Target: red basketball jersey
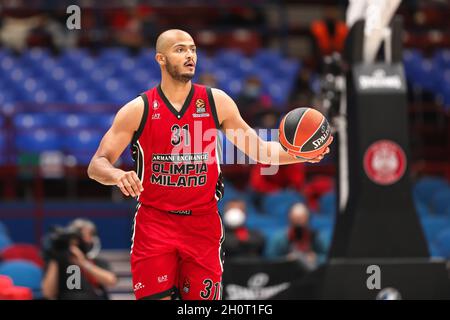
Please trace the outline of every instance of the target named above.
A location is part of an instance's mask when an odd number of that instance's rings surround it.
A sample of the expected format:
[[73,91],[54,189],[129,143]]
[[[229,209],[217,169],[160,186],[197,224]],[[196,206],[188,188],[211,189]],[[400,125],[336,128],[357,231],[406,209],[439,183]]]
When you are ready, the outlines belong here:
[[217,201],[222,197],[223,191],[222,176],[220,172],[219,155],[220,148],[217,131],[219,126],[217,115],[211,89],[200,85],[193,84],[184,104],[179,112],[173,107],[162,91],[160,86],[151,89],[141,94],[145,106],[144,113],[140,126],[133,138],[132,145],[133,158],[135,162],[135,169],[144,189],[137,200],[142,204],[166,211],[179,214],[204,214],[214,212],[217,208]]

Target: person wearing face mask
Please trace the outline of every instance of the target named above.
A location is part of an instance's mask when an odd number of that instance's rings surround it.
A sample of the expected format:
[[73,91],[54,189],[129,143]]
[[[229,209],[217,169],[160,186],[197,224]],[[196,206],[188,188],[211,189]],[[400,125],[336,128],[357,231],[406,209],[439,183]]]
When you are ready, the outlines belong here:
[[265,242],[264,236],[256,230],[251,230],[245,225],[246,219],[246,211],[245,202],[241,200],[232,200],[227,203],[223,217],[225,229],[225,233],[224,250],[227,257],[260,257],[263,253]]
[[291,208],[289,212],[289,225],[287,229],[281,231],[273,236],[273,238],[269,241],[266,253],[267,258],[273,258],[285,256],[291,259],[297,259],[303,263],[307,270],[311,270],[317,267],[318,264],[322,259],[325,252],[324,246],[320,241],[315,232],[309,228],[309,209],[302,203],[296,203]]
[[254,120],[256,114],[262,110],[268,110],[272,109],[272,105],[269,96],[263,92],[263,88],[261,80],[258,76],[250,76],[245,80],[242,91],[236,100],[241,109],[240,110],[243,118],[247,121],[253,126],[255,126]]
[[[100,241],[97,235],[96,227],[91,221],[83,219],[76,219],[66,228],[59,228],[54,231],[44,240],[44,256],[47,260],[44,277],[41,284],[43,296],[47,299],[68,300],[107,300],[108,296],[106,288],[114,286],[117,282],[117,276],[111,271],[107,262],[98,256],[101,249]],[[69,287],[68,283],[76,284],[77,281],[72,281],[68,278],[73,275],[74,266],[78,267],[80,271],[79,287],[74,289]]]

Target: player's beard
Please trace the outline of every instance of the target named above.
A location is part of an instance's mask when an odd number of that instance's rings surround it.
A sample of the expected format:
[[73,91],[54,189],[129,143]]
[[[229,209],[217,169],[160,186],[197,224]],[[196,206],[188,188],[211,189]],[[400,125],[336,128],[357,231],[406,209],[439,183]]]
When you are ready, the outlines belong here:
[[185,83],[189,82],[194,76],[194,72],[190,73],[181,73],[179,70],[178,66],[175,65],[170,63],[169,59],[166,59],[167,63],[166,64],[166,69],[170,76],[175,80]]

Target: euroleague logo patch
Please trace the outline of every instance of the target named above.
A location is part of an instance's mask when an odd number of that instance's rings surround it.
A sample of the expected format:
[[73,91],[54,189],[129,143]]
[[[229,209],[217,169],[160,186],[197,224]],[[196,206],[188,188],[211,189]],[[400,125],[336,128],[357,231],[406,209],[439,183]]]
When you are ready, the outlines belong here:
[[197,110],[196,112],[199,113],[204,113],[206,111],[205,108],[205,103],[203,99],[197,99],[195,103]]
[[388,140],[379,140],[370,145],[366,151],[364,157],[364,169],[369,179],[378,184],[383,185],[390,185],[395,183],[401,179],[405,172],[407,162],[405,154],[402,148],[395,142]]
[[197,99],[195,102],[196,109],[196,113],[193,113],[193,117],[197,118],[208,117],[209,117],[209,113],[206,113],[206,105],[204,100],[202,99]]

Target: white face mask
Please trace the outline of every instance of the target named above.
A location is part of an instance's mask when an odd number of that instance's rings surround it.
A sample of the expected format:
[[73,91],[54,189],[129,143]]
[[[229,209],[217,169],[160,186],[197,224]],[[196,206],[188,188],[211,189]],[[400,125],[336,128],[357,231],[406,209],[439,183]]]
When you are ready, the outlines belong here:
[[230,228],[236,228],[241,226],[244,225],[245,219],[245,213],[240,209],[236,208],[232,208],[228,210],[227,210],[224,215],[224,220],[225,226],[229,227]]

